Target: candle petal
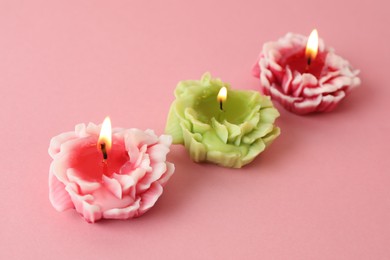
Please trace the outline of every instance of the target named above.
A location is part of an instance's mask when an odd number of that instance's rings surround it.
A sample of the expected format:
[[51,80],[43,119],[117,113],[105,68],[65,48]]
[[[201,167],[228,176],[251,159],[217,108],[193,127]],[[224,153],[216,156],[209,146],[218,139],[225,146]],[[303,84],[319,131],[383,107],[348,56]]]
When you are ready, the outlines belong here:
[[139,211],[139,214],[143,214],[144,213],[151,208],[155,204],[157,200],[161,195],[163,191],[163,189],[161,185],[157,182],[154,182],[151,186],[146,192],[141,195],[141,199]]
[[139,198],[132,204],[124,208],[115,208],[107,210],[103,212],[103,217],[107,219],[121,219],[123,220],[131,218],[136,217],[139,215],[138,211],[140,207],[140,204],[141,198]]
[[57,177],[52,173],[54,172],[50,171],[49,178],[49,185],[50,189],[49,196],[50,201],[55,209],[58,211],[64,211],[68,209],[74,208],[73,202],[72,201],[68,193],[65,189],[65,185],[57,179]]

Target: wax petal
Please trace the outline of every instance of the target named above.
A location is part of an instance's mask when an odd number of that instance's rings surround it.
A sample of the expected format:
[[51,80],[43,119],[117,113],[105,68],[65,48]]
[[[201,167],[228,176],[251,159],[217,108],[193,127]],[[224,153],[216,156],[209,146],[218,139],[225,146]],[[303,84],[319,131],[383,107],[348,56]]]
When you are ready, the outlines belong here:
[[274,128],[273,131],[268,134],[264,137],[262,139],[266,146],[270,145],[280,134],[281,131],[280,128]]
[[145,169],[147,172],[152,170],[151,166],[150,165],[151,162],[148,154],[144,154],[142,158],[143,158],[141,162],[138,167],[142,169]]
[[266,108],[264,109],[263,109],[259,112],[260,116],[260,121],[263,123],[274,123],[276,119],[276,118],[280,116],[279,112],[274,108]]
[[113,195],[119,199],[122,199],[122,187],[118,180],[117,180],[114,178],[110,178],[104,175],[103,174],[102,179],[103,181],[105,186]]
[[228,135],[228,131],[226,126],[220,123],[214,118],[212,118],[212,125],[214,129],[215,130],[217,135],[223,143],[227,143]]
[[139,211],[139,214],[142,214],[148,210],[155,204],[157,200],[161,195],[163,191],[163,189],[161,185],[157,182],[154,182],[151,186],[146,192],[141,195],[141,199]]
[[239,126],[234,124],[232,124],[225,120],[223,124],[225,125],[228,131],[228,142],[232,143],[235,139],[236,138],[240,135],[241,135],[241,130]]
[[206,146],[197,140],[199,140],[202,138],[196,138],[197,135],[200,135],[198,134],[193,134],[189,132],[186,128],[181,128],[183,129],[183,133],[184,143],[186,147],[189,152],[192,159],[196,162],[200,162],[205,160],[206,159],[207,151]]
[[168,154],[169,150],[169,149],[166,145],[162,144],[156,144],[152,146],[147,150],[147,151],[151,160],[151,162],[161,162],[166,161],[166,155]]
[[247,144],[251,144],[257,140],[258,139],[265,136],[265,135],[269,133],[274,129],[273,124],[269,123],[270,124],[264,124],[260,125],[257,129],[251,132],[243,138],[243,142]]
[[107,210],[103,212],[103,217],[109,219],[123,219],[121,220],[132,218],[137,216],[138,214],[138,210],[140,206],[140,202],[141,200],[139,197],[134,203],[127,207],[123,208],[115,208]]
[[240,168],[242,167],[242,163],[240,159],[241,155],[238,153],[225,153],[218,151],[209,151],[207,154],[207,160],[211,161],[219,165],[226,166],[224,167]]
[[168,147],[172,144],[172,136],[168,135],[161,135],[159,138],[159,143],[164,145]]
[[[143,167],[140,167],[136,168],[128,175],[134,179],[134,182],[138,183],[140,179],[141,180],[146,175],[147,171],[151,171],[151,168],[149,169],[146,169],[146,167],[142,168]],[[149,166],[147,167],[149,168]]]
[[209,130],[210,130],[210,125],[207,124],[202,122],[197,119],[196,111],[192,108],[186,108],[185,111],[185,115],[186,119],[190,121],[192,124],[192,128],[193,132],[202,134]]
[[140,192],[142,192],[148,189],[151,185],[153,183],[160,179],[162,175],[166,172],[167,168],[166,163],[164,162],[160,162],[153,165],[153,170],[150,172],[146,173],[144,177],[138,182],[137,189]]
[[61,149],[61,145],[66,142],[73,139],[77,138],[77,135],[73,132],[68,132],[56,136],[51,139],[50,142],[49,151],[48,149],[49,154],[53,159],[55,155],[59,153]]
[[243,159],[242,158],[243,163],[249,163],[260,153],[264,151],[266,147],[266,145],[262,139],[257,139],[257,141],[255,142],[250,146],[249,151]]
[[78,195],[70,185],[67,185],[66,188],[73,202],[77,212],[78,212],[83,216],[86,221],[93,223],[98,220],[102,218],[102,213],[100,207],[96,205],[90,204],[90,203],[93,199],[93,195]]
[[50,201],[54,208],[58,211],[63,211],[69,209],[74,208],[73,202],[72,201],[68,193],[65,189],[65,185],[57,179],[57,177],[52,173],[54,172],[50,171],[49,178],[49,197]]
[[161,177],[158,182],[164,187],[165,186],[167,182],[173,174],[175,170],[175,168],[174,164],[170,163],[167,162],[166,165],[166,169],[167,169],[166,171]]
[[[123,194],[130,194],[130,188],[134,187],[136,184],[137,183],[133,176],[127,175],[118,174],[114,173],[113,176],[120,184],[121,185],[122,195],[123,197]],[[140,177],[137,178],[137,179],[138,180]]]
[[99,136],[100,132],[100,126],[97,125],[91,122],[89,122],[85,130],[86,133],[84,134],[89,136],[92,135]]
[[99,188],[101,184],[99,182],[93,181],[88,181],[84,180],[78,176],[78,173],[72,168],[68,168],[66,172],[67,176],[69,181],[72,182],[76,183],[80,189],[81,193],[86,194],[86,193],[90,193]]
[[130,143],[135,146],[140,147],[144,145],[149,145],[154,144],[158,142],[158,138],[153,132],[152,134],[149,132],[145,132],[138,129],[129,129],[128,133],[125,138],[127,143]]

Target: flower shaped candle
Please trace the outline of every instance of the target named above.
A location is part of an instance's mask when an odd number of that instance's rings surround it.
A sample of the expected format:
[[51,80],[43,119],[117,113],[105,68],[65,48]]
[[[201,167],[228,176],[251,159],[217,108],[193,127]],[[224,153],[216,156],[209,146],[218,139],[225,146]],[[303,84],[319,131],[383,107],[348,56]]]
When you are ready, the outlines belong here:
[[332,111],[342,99],[344,99],[349,92],[360,84],[360,80],[357,76],[360,71],[352,69],[349,62],[334,53],[333,49],[326,49],[323,41],[318,38],[318,34],[315,29],[309,38],[304,36],[290,33],[275,42],[269,42],[264,45],[258,61],[254,67],[253,72],[256,77],[259,77],[263,92],[279,102],[288,110],[298,114],[305,114],[313,112],[325,112]]
[[51,139],[49,153],[53,160],[50,167],[49,180],[49,195],[52,205],[59,211],[74,208],[89,222],[94,222],[100,219],[127,219],[140,216],[152,207],[163,192],[163,188],[174,171],[174,165],[165,161],[171,142],[171,137],[166,135],[156,136],[152,130],[125,129],[117,128],[112,130],[109,121],[105,120],[102,127],[91,123],[87,126],[83,124],[76,125],[74,132],[63,133]]
[[261,95],[256,91],[230,90],[228,85],[219,79],[212,79],[210,74],[205,73],[200,81],[193,80],[183,81],[178,84],[175,91],[176,100],[172,103],[166,126],[166,133],[172,135],[174,144],[184,144],[194,162],[211,162],[222,166],[238,168],[249,163],[267,147],[280,133],[280,129],[274,125],[274,121],[279,115],[278,111],[274,108],[269,98]]

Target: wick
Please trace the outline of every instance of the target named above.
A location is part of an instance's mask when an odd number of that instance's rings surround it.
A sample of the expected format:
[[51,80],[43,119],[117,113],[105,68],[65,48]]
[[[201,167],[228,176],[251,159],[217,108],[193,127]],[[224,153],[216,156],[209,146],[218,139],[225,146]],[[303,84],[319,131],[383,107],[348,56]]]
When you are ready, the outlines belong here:
[[103,156],[103,162],[107,162],[106,161],[108,157],[107,152],[106,145],[105,143],[101,143],[100,146]]
[[305,69],[305,70],[307,73],[310,67],[311,63],[312,60],[310,55],[307,59],[307,63]]
[[223,110],[223,101],[221,99],[220,104],[220,110],[224,111]]

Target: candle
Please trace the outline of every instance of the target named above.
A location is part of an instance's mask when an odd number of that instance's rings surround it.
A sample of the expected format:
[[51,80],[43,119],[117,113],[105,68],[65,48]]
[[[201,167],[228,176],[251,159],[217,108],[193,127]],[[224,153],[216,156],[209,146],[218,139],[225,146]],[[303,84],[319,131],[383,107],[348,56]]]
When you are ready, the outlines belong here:
[[229,85],[218,79],[212,79],[210,73],[205,73],[201,80],[193,80],[181,81],[177,86],[175,92],[176,99],[171,106],[166,126],[166,133],[172,136],[174,144],[184,144],[192,160],[196,162],[210,162],[226,167],[239,168],[253,161],[255,157],[265,150],[280,133],[280,129],[274,125],[275,120],[279,115],[278,111],[274,108],[269,98],[261,95],[256,91],[231,90]]
[[352,68],[348,61],[339,56],[331,49],[326,48],[322,39],[319,39],[317,30],[313,30],[309,38],[301,35],[289,33],[287,35],[275,42],[269,42],[263,45],[263,49],[257,62],[253,69],[254,75],[259,78],[263,93],[282,104],[288,110],[297,114],[306,114],[314,112],[329,112],[335,109],[341,100],[343,100],[352,90],[360,85],[359,71]]
[[117,128],[111,129],[111,123],[107,117],[101,127],[91,123],[87,125],[83,124],[76,125],[75,131],[63,133],[51,139],[49,153],[53,160],[50,166],[49,179],[49,197],[54,209],[61,211],[73,208],[88,222],[95,222],[101,219],[127,219],[140,216],[150,209],[161,195],[164,187],[174,171],[174,164],[165,161],[172,140],[170,136],[164,135],[159,137],[151,130],[127,129]]

